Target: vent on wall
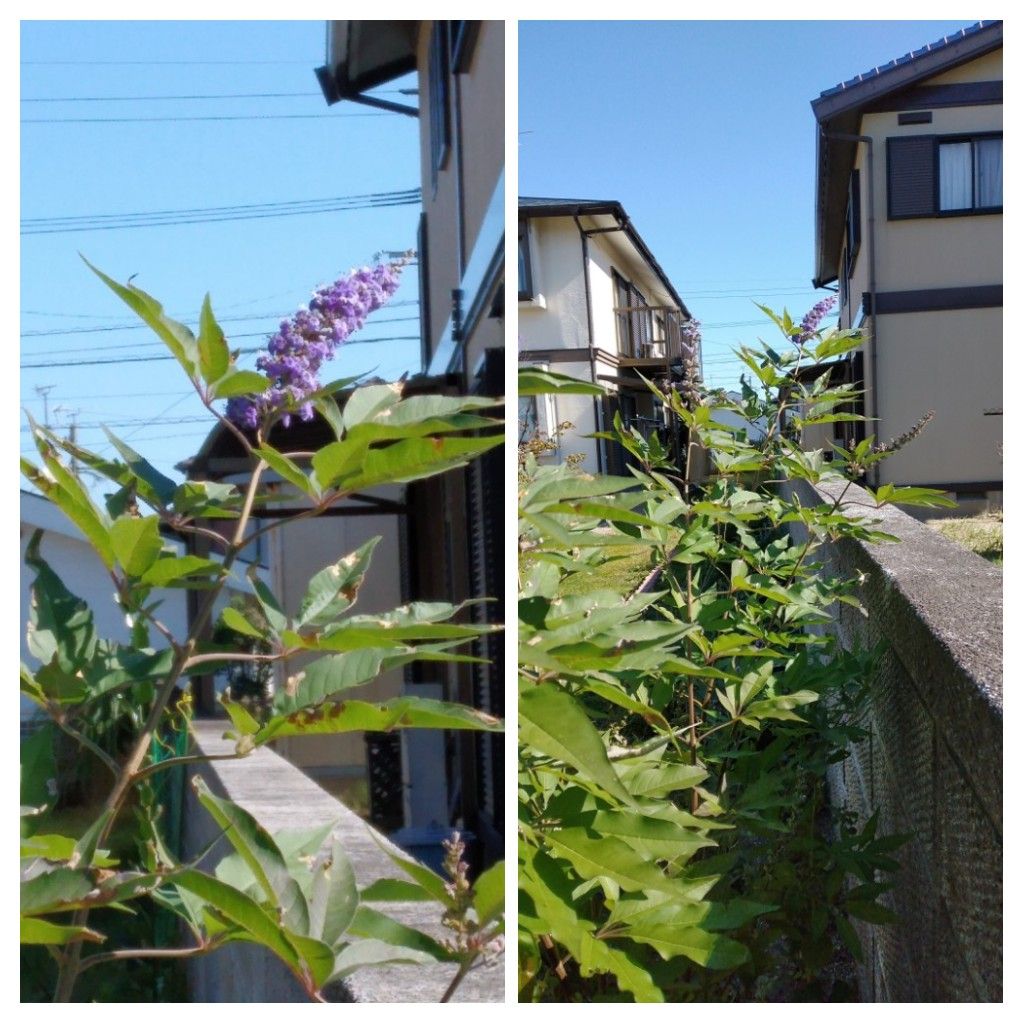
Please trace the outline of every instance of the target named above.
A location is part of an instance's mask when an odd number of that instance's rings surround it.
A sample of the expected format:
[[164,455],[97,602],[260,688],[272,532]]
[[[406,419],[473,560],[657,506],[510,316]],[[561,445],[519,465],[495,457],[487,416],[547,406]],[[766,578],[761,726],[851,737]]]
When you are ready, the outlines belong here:
[[898,113],[898,125],[928,124],[932,123],[932,111],[911,111]]

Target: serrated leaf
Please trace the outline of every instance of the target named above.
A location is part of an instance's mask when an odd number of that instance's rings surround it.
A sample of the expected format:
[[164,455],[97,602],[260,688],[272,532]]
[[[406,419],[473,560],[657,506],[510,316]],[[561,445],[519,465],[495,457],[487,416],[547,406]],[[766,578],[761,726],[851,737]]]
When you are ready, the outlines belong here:
[[634,801],[620,780],[608,758],[603,740],[577,701],[565,691],[549,683],[542,683],[519,694],[519,741],[574,768],[586,779],[594,782],[610,795],[623,803],[630,804]]

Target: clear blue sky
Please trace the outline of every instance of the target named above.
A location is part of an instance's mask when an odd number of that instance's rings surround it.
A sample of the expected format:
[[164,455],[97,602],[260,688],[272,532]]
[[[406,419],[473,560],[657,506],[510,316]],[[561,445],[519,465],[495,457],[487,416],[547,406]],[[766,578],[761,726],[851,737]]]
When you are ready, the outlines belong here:
[[812,291],[816,128],[809,101],[831,86],[963,27],[971,22],[722,22],[521,22],[519,38],[519,190],[521,195],[619,200],[695,317],[704,322],[705,376],[713,386],[736,386],[740,367],[728,353],[738,344],[771,337],[751,299],[801,315],[826,293]]
[[[134,282],[161,300],[170,314],[193,326],[206,290],[234,348],[260,346],[279,321],[305,303],[314,288],[369,260],[376,251],[414,248],[418,205],[254,219],[196,223],[123,229],[27,234],[43,218],[128,214],[302,201],[415,188],[419,185],[418,125],[416,120],[348,103],[327,107],[312,72],[325,58],[325,22],[23,22],[21,33],[21,400],[41,420],[44,405],[35,387],[49,387],[49,421],[65,428],[76,415],[81,442],[104,450],[107,441],[96,424],[105,422],[164,471],[195,451],[208,430],[203,409],[174,363],[153,361],[79,365],[85,360],[163,355],[163,347],[149,331],[124,329],[139,322],[80,262],[78,251],[119,281],[138,274]],[[392,305],[375,314],[360,337],[385,341],[343,347],[330,376],[372,371],[388,379],[419,367],[416,271],[412,267]],[[392,100],[417,103],[392,91],[416,85],[413,76],[382,88]],[[224,99],[159,99],[245,93],[259,97]],[[197,121],[182,118],[251,118],[257,119]],[[122,120],[70,123],[83,118]],[[23,428],[22,451],[31,444]],[[58,364],[27,369],[29,363]]]

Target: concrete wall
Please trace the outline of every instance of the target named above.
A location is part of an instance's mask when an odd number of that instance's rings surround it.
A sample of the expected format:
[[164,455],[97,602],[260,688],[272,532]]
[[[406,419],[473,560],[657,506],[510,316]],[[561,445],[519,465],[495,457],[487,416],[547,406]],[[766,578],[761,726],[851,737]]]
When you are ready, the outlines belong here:
[[[304,828],[335,822],[334,834],[343,843],[361,890],[380,877],[404,877],[379,846],[396,847],[281,757],[263,747],[244,759],[207,763],[198,771],[216,793],[234,800],[256,817],[271,834],[283,828]],[[207,956],[188,961],[189,995],[192,1002],[306,1002],[302,989],[278,959],[261,947],[246,943],[234,943]],[[331,1001],[378,1002],[438,1002],[456,971],[452,964],[364,968],[331,993]],[[216,838],[219,830],[195,797],[190,785],[186,787],[183,857],[194,858]],[[502,1002],[504,966],[500,963],[471,972],[454,995],[455,1002]],[[381,911],[410,926],[444,939],[440,906],[426,902],[376,905]],[[198,749],[207,754],[230,753],[233,745],[221,738],[222,726],[212,722],[196,722],[195,727]],[[223,838],[200,866],[209,871],[230,848]]]
[[[867,961],[861,970],[861,1000],[884,1002],[1002,1001],[1002,572],[894,508],[878,509],[879,529],[901,538],[899,544],[866,545],[850,542],[829,546],[820,558],[829,570],[847,576],[863,571],[868,578],[859,596],[870,612],[867,618],[842,604],[836,630],[844,646],[883,644],[885,649],[873,685],[869,739],[857,746],[832,777],[833,799],[864,818],[879,810],[879,835],[911,833],[911,840],[894,855],[901,864],[894,891],[882,899],[900,916],[897,925],[859,927]],[[845,497],[850,502],[870,501],[861,488],[853,486]],[[803,484],[798,489],[804,504],[822,500]],[[822,487],[821,496],[836,498],[838,489]]]

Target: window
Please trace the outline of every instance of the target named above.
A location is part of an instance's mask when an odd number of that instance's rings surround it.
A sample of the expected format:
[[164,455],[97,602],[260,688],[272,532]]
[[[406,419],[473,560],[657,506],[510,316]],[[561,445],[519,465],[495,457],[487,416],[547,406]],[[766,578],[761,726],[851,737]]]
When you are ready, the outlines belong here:
[[1001,134],[953,136],[910,136],[887,139],[888,219],[902,219],[916,217],[958,216],[980,213],[1002,212],[1002,138]]
[[938,149],[939,159],[939,209],[944,212],[949,211],[995,208],[1002,207],[1002,138],[982,138],[959,142],[940,142]]
[[439,172],[446,163],[451,144],[450,87],[449,79],[450,69],[448,28],[446,22],[435,22],[432,31],[429,49],[429,79],[428,84],[431,150],[431,181],[436,189]]
[[647,308],[647,300],[643,293],[613,269],[612,271],[619,353],[629,358],[642,358],[650,355],[650,347],[653,340],[653,315],[651,310]]
[[518,300],[527,301],[534,297],[533,277],[530,250],[529,228],[527,220],[520,220],[518,226]]

